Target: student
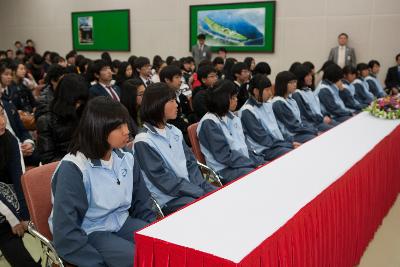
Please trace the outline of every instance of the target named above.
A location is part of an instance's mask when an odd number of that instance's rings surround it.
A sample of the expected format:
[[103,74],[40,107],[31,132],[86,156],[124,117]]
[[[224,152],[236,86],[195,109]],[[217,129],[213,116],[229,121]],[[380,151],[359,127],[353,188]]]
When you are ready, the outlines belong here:
[[301,144],[295,143],[290,136],[283,136],[280,130],[272,109],[272,103],[267,101],[272,97],[272,85],[269,79],[265,75],[257,74],[251,78],[249,90],[250,94],[249,98],[239,112],[245,135],[247,140],[256,153],[261,154],[266,161],[270,161],[292,150],[296,145],[296,147]]
[[192,57],[185,57],[181,59],[182,66],[181,64],[182,75],[184,79],[186,84],[189,85],[190,85],[190,81],[189,83],[190,78],[192,75],[193,74],[192,63],[194,64],[194,62],[192,59]]
[[253,72],[254,76],[255,74],[259,74],[263,75],[268,76],[271,74],[271,69],[270,65],[266,62],[259,62],[255,67]]
[[36,53],[36,49],[35,49],[33,41],[30,39],[29,38],[26,42],[26,46],[24,48],[24,52],[26,56],[30,56]]
[[381,98],[386,96],[386,94],[383,88],[383,87],[377,77],[378,74],[380,69],[380,63],[376,60],[371,60],[368,64],[370,72],[370,75],[365,78],[365,80],[368,84],[370,92],[377,98]]
[[367,64],[363,63],[359,63],[358,65],[357,63],[357,72],[358,74],[357,79],[354,80],[352,84],[354,85],[355,89],[355,98],[362,104],[364,104],[369,105],[374,99],[374,95],[370,92],[368,83],[364,80],[369,74],[369,68]]
[[264,162],[257,157],[253,152],[248,150],[240,119],[232,112],[236,110],[237,104],[237,91],[234,84],[230,81],[222,80],[215,84],[214,88],[207,91],[207,99],[206,103],[208,111],[202,118],[199,123],[197,129],[197,134],[199,139],[201,151],[204,154],[207,165],[219,173],[222,177],[222,183],[225,184],[245,175]]
[[144,57],[138,57],[134,62],[133,68],[134,68],[135,77],[140,78],[143,82],[145,86],[146,87],[152,83],[151,78],[151,68],[150,61],[148,58]]
[[283,134],[292,136],[294,141],[300,143],[304,143],[312,139],[317,136],[318,130],[314,126],[303,121],[301,115],[300,110],[296,102],[292,97],[292,93],[296,90],[297,78],[294,74],[288,71],[284,71],[277,74],[275,81],[275,96],[272,100],[272,108],[281,130]]
[[75,66],[77,53],[75,50],[71,50],[71,51],[67,53],[65,57],[67,62],[67,65],[70,66]]
[[165,214],[169,214],[209,192],[214,191],[215,187],[207,183],[203,177],[197,165],[196,160],[193,154],[186,144],[181,131],[173,125],[167,123],[168,120],[174,120],[177,115],[177,105],[174,92],[164,83],[155,83],[147,88],[144,95],[140,114],[145,127],[135,138],[134,148],[148,188],[159,204]]
[[13,82],[9,88],[10,92],[9,93],[9,100],[15,105],[17,109],[31,114],[34,110],[37,105],[36,101],[33,95],[31,90],[27,86],[27,82],[25,81],[25,77],[27,73],[26,71],[25,64],[19,63],[12,66],[13,78]]
[[22,189],[21,182],[22,169],[18,141],[7,129],[7,117],[2,103],[0,101],[0,192],[0,250],[7,261],[13,266],[33,266],[37,267],[41,265],[35,262],[24,246],[22,238],[27,229],[29,218],[29,214]]
[[304,61],[302,65],[311,70],[312,78],[312,85],[310,87],[312,90],[313,92],[315,88],[315,67],[313,63],[309,61]]
[[223,59],[224,63],[225,63],[227,56],[227,51],[224,47],[220,47],[219,49],[218,47],[217,53],[217,57],[221,57]]
[[89,90],[90,98],[93,98],[97,96],[106,96],[111,98],[117,101],[120,101],[120,97],[121,91],[120,87],[111,84],[112,78],[112,74],[111,67],[106,61],[102,60],[95,60],[91,66],[91,70],[94,75],[96,82],[97,83],[90,87]]
[[49,225],[53,235],[53,243],[60,257],[72,264],[83,267],[106,266],[133,266],[135,245],[133,237],[133,233],[155,220],[155,215],[151,209],[150,195],[142,176],[136,157],[129,153],[122,150],[126,145],[129,139],[128,123],[130,119],[126,108],[118,102],[108,97],[101,96],[89,101],[84,111],[77,131],[73,138],[69,152],[61,161],[52,178],[52,198],[53,206],[49,221]]
[[318,97],[315,96],[311,89],[312,81],[312,74],[311,70],[302,65],[298,65],[295,69],[294,72],[297,78],[297,88],[292,95],[292,97],[296,102],[300,110],[301,115],[303,116],[305,120],[313,125],[321,132],[324,132],[332,128],[336,125],[329,116],[322,114],[320,103]]
[[212,66],[206,65],[200,67],[197,72],[198,77],[202,85],[198,87],[192,92],[193,99],[192,104],[194,112],[196,115],[196,122],[200,121],[200,120],[207,112],[206,104],[206,100],[207,92],[208,88],[212,88],[217,81],[217,72]]
[[248,97],[248,84],[250,76],[250,72],[246,64],[242,62],[237,62],[232,68],[232,74],[235,80],[234,81],[235,86],[237,91],[237,95],[238,101],[237,110],[239,110],[244,104],[247,101]]
[[343,77],[343,73],[341,68],[336,64],[332,64],[324,70],[323,80],[320,86],[316,89],[314,93],[318,96],[321,104],[330,117],[339,122],[343,122],[353,116],[353,111],[347,108],[346,107],[339,95],[339,91],[344,90],[343,85],[341,80]]
[[223,58],[219,57],[215,57],[213,61],[213,65],[216,72],[218,76],[218,79],[222,79],[224,65],[224,61]]
[[356,68],[350,65],[344,67],[343,70],[344,79],[342,79],[344,90],[340,90],[339,93],[340,98],[342,99],[346,107],[356,111],[357,113],[369,105],[365,104],[360,103],[355,97],[355,88],[353,84],[353,83],[357,76],[357,72]]
[[152,75],[151,79],[152,83],[160,82],[160,77],[159,75],[161,70],[167,66],[166,62],[162,60],[156,63],[156,65],[153,65],[154,74]]
[[251,74],[252,74],[255,68],[256,64],[255,59],[251,57],[246,57],[244,60],[244,62],[246,65]]
[[125,61],[120,63],[117,74],[116,75],[116,85],[121,88],[122,84],[127,80],[132,78],[133,72],[132,66],[129,64],[130,63]]
[[37,123],[37,132],[38,136],[37,149],[42,163],[45,164],[52,162],[61,160],[68,152],[68,148],[70,144],[73,134],[77,128],[81,115],[89,96],[87,85],[83,78],[77,74],[71,74],[66,74],[60,81],[48,111],[38,118]]
[[140,108],[145,89],[145,87],[142,80],[136,78],[127,80],[122,84],[121,97],[121,102],[127,109],[129,113],[131,120],[129,125],[130,129],[131,136],[134,138],[138,132],[138,127],[142,127],[142,124],[140,120],[139,109]]
[[238,62],[235,58],[227,58],[224,65],[222,79],[226,79],[232,81],[236,80],[235,79],[232,73],[232,69],[234,65]]

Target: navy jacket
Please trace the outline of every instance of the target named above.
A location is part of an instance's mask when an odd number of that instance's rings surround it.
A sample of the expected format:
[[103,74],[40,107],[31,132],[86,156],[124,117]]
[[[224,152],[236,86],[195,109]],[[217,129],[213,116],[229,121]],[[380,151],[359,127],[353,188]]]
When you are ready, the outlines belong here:
[[8,102],[4,100],[1,100],[2,102],[10,123],[11,127],[22,144],[25,140],[30,139],[32,139],[31,134],[30,136],[29,132],[24,126],[20,118],[16,108],[13,104]]
[[[111,97],[110,95],[103,86],[98,83],[95,84],[89,88],[89,92],[90,98],[93,98],[99,96],[106,96]],[[121,90],[119,86],[113,85],[112,87],[119,97],[121,97]]]

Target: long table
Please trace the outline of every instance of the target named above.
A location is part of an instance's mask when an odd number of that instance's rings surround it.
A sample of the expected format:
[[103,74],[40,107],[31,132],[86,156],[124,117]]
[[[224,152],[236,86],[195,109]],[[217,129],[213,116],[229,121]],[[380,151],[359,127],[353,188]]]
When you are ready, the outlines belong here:
[[184,266],[202,267],[261,266],[338,266],[342,267],[356,265],[380,224],[400,192],[400,121],[381,120],[366,113],[361,113],[291,152],[171,215],[135,233],[136,246],[135,259],[135,267]]

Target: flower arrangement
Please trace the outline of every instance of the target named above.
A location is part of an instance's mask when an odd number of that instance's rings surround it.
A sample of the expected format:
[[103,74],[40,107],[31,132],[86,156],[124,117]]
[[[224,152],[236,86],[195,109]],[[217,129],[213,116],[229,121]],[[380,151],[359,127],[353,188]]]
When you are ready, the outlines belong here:
[[395,119],[400,119],[400,99],[396,96],[389,96],[375,100],[364,110],[369,112],[374,116],[381,118],[394,120]]

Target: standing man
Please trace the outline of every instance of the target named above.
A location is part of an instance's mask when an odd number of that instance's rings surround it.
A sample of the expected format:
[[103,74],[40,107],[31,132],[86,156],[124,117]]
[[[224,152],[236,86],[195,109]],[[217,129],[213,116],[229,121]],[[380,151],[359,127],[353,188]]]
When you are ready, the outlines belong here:
[[196,65],[198,65],[202,60],[206,59],[211,61],[211,55],[212,57],[211,48],[205,44],[206,37],[205,34],[200,34],[197,36],[198,44],[193,46],[192,49],[192,55],[195,60]]
[[329,55],[328,60],[332,60],[342,68],[346,66],[350,65],[354,67],[356,66],[356,59],[355,52],[354,48],[351,48],[347,46],[348,39],[348,35],[345,33],[341,33],[338,37],[338,42],[339,46],[332,48]]

